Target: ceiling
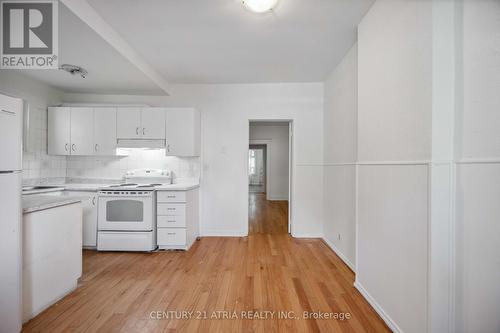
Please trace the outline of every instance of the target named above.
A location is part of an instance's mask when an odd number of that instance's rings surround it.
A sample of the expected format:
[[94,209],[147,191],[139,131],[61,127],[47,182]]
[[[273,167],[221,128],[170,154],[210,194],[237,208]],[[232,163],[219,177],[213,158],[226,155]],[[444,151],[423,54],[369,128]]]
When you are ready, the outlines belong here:
[[19,72],[30,77],[66,92],[74,92],[108,94],[142,94],[165,95],[165,92],[158,87],[141,71],[126,59],[59,1],[59,65],[67,63],[83,67],[89,71],[88,76],[84,79],[79,76],[73,76],[66,72],[58,70],[20,70]]
[[[374,0],[281,0],[272,13],[258,14],[247,11],[241,4],[241,0],[88,0],[89,4],[150,64],[170,83],[248,83],[271,82],[307,82],[322,81],[339,62],[356,39],[356,27]],[[94,61],[102,62],[100,52],[93,52]],[[93,41],[85,44],[93,48]]]

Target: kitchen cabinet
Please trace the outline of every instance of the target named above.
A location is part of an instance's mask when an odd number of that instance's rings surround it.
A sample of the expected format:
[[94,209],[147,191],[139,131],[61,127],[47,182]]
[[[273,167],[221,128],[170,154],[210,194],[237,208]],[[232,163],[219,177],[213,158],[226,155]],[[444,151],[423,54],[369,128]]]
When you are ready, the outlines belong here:
[[165,139],[165,108],[118,108],[117,113],[117,139]]
[[164,148],[167,156],[174,156],[187,157],[200,156],[201,140],[201,122],[199,110],[191,108],[152,108],[122,107],[118,108],[108,107],[49,107],[48,112],[48,154],[53,155],[84,155],[88,156],[97,155],[115,155],[118,144],[129,144],[133,147],[145,145],[149,147]]
[[70,144],[71,140],[70,135],[71,117],[70,108],[66,107],[48,107],[48,155],[70,155]]
[[139,138],[141,133],[141,108],[117,108],[117,138],[124,139],[132,139]]
[[143,108],[141,111],[141,128],[142,126],[141,137],[144,139],[165,139],[165,108]]
[[48,155],[115,155],[116,143],[116,108],[86,108],[80,107],[76,108],[64,107],[52,107],[48,109]]
[[165,123],[166,131],[166,156],[183,156],[187,157],[200,155],[201,137],[200,114],[198,110],[191,108],[168,108],[166,111],[166,119]]
[[34,317],[61,298],[77,288],[79,279],[82,274],[82,210],[80,202],[23,214],[23,239],[22,243],[23,271],[22,277],[23,283],[22,293],[23,297],[23,322]]
[[94,108],[93,112],[94,112],[93,128],[94,130],[94,147],[93,147],[95,155],[113,155],[116,153],[117,137],[117,129],[116,108],[107,108],[103,107],[101,108]]
[[159,248],[164,250],[173,249],[188,250],[199,235],[199,190],[197,188],[187,191],[157,191],[157,244]]
[[71,108],[70,115],[70,121],[71,155],[92,155],[94,151],[94,147],[92,138],[93,136],[94,116],[92,108]]
[[79,191],[65,191],[64,195],[70,196],[74,196],[82,198],[82,231],[83,247],[88,248],[96,248],[97,244],[97,204],[98,200],[97,196],[97,192]]

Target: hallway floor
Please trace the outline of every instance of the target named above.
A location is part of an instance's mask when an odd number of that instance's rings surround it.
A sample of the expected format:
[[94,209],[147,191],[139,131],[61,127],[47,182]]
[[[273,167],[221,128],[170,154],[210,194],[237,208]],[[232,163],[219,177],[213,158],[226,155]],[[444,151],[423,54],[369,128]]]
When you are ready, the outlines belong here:
[[288,234],[288,201],[270,201],[266,200],[266,193],[249,193],[249,234]]

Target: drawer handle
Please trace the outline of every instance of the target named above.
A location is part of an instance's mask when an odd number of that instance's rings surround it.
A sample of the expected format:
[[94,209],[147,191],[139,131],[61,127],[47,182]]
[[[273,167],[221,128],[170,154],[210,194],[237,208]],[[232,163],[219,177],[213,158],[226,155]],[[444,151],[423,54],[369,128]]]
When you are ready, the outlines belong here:
[[166,234],[170,235],[174,235],[177,233],[173,232],[169,232]]
[[167,208],[167,210],[168,210],[172,211],[177,209],[173,208]]
[[167,198],[176,198],[176,196],[174,195],[168,195]]
[[171,223],[175,223],[177,221],[173,220],[168,220],[167,222]]

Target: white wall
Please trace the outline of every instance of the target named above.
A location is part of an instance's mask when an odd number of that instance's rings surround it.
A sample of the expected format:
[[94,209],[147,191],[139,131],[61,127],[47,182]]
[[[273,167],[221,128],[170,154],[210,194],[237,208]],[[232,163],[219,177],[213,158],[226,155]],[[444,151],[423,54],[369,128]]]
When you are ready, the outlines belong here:
[[460,132],[457,157],[460,162],[457,167],[457,195],[456,286],[456,332],[483,332],[487,333],[500,331],[500,318],[497,313],[500,306],[500,208],[500,93],[500,2],[493,0],[464,0],[462,23],[459,37],[461,42],[459,53],[462,66],[459,78],[463,95],[459,101],[458,128]]
[[358,224],[356,268],[356,285],[391,325],[394,330],[419,333],[427,330],[428,211],[428,185],[429,171],[427,162],[431,157],[432,75],[432,1],[412,1],[382,0],[375,2],[358,27],[358,172]]
[[319,83],[305,83],[303,84],[252,84],[230,85],[173,85],[170,97],[67,94],[63,97],[66,102],[147,103],[153,106],[193,106],[201,110],[202,118],[202,192],[201,207],[202,225],[201,231],[203,235],[224,235],[239,236],[248,234],[248,178],[247,171],[248,157],[249,119],[293,120],[294,125],[292,197],[291,215],[292,219],[292,235],[299,237],[322,237],[322,192],[323,174],[322,170],[323,154],[322,132],[323,108],[323,85]]
[[324,239],[353,270],[355,266],[355,193],[357,146],[357,44],[352,47],[338,66],[329,75],[325,82],[324,89],[324,121],[323,125],[324,139],[324,184],[323,188],[324,198]]
[[51,156],[47,155],[47,106],[60,103],[62,99],[62,92],[52,88],[45,84],[35,81],[20,74],[12,70],[0,70],[0,93],[4,93],[16,97],[21,98],[29,103],[29,132],[27,137],[27,141],[23,143],[25,151],[23,154],[23,184],[34,184],[45,181],[63,181],[66,174],[66,158],[62,156]]
[[268,187],[267,190],[267,200],[288,200],[289,162],[289,123],[275,125],[268,123],[264,124],[252,123],[250,126],[250,140],[269,140],[267,152],[267,159],[266,163],[269,163]]

